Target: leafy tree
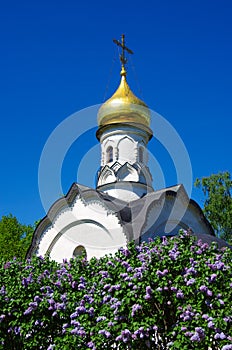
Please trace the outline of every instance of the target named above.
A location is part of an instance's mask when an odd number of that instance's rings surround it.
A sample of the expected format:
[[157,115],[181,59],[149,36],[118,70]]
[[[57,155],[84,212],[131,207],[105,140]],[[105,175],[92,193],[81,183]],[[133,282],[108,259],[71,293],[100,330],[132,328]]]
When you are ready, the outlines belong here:
[[24,259],[32,237],[33,231],[33,227],[29,225],[24,225],[19,222],[16,217],[11,215],[11,214],[7,216],[3,216],[0,221],[0,258],[6,261],[10,260],[15,257],[20,259]]
[[216,244],[209,245],[197,240],[188,233],[182,233],[178,237],[166,238],[159,238],[148,244],[144,243],[137,247],[132,241],[126,249],[120,249],[114,256],[110,255],[99,259],[94,258],[88,261],[84,258],[71,259],[60,264],[45,258],[36,257],[31,260],[22,262],[17,260],[0,264],[0,350],[35,350],[40,349],[53,350],[99,350],[103,349],[124,350],[143,350],[147,349],[170,350],[206,350],[232,350],[232,319],[231,315],[232,301],[232,250],[226,248],[222,251],[217,249]]
[[201,188],[206,198],[204,204],[203,210],[207,218],[211,224],[215,231],[217,235],[224,239],[228,241],[232,241],[232,182],[231,177],[229,172],[221,172],[217,174],[213,174],[208,177],[204,177],[201,179],[196,179],[195,184],[196,187]]

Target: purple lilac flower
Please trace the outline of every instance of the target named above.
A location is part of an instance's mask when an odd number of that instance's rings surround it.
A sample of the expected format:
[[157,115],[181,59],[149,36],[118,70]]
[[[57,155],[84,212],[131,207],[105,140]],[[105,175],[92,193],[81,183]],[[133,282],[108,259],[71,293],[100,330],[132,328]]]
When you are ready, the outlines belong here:
[[141,253],[138,255],[138,259],[142,262],[146,262],[147,258],[147,255],[143,254],[145,253]]
[[188,286],[190,286],[194,284],[195,283],[195,279],[193,278],[192,278],[190,279],[186,282],[187,287]]
[[179,299],[183,299],[184,297],[184,292],[183,294],[182,290],[178,290],[176,294],[176,297]]
[[86,308],[83,306],[79,306],[76,308],[76,312],[78,313],[78,315],[85,313],[86,313]]
[[152,288],[149,286],[147,286],[146,289],[146,294],[147,294],[151,295],[152,293]]
[[61,287],[61,282],[58,280],[59,281],[55,282],[55,286],[60,287]]
[[90,343],[89,341],[87,345],[88,347],[89,348],[95,350],[96,349],[95,345],[91,340]]
[[168,245],[168,241],[166,236],[162,236],[162,245],[166,245],[164,246]]
[[35,296],[34,299],[34,301],[38,303],[41,302],[42,299],[38,296]]
[[209,321],[208,324],[208,328],[214,328],[215,325],[214,325],[213,321]]
[[83,299],[84,298],[89,304],[92,304],[94,301],[93,297],[90,295],[84,295]]
[[122,302],[119,301],[115,302],[115,303],[111,305],[111,309],[119,309],[117,308],[121,306],[121,303]]
[[122,341],[125,343],[129,341],[131,338],[131,332],[127,329],[123,330],[121,333],[122,337]]
[[168,269],[164,269],[163,271],[157,270],[156,274],[157,274],[158,277],[162,277],[166,275],[168,273]]
[[55,349],[55,344],[53,344],[49,345],[50,346],[46,349],[48,350],[52,350]]
[[28,315],[29,314],[36,309],[38,305],[37,302],[30,302],[29,305],[28,309],[25,310],[24,315]]
[[193,336],[194,333],[189,331],[188,330],[185,334],[185,336],[189,337]]
[[75,281],[74,280],[71,284],[72,289],[75,289],[77,287],[78,283]]
[[182,314],[180,316],[181,319],[183,319],[183,321],[189,321],[193,319],[191,318],[193,318],[195,314],[192,309],[191,306],[188,306],[186,310],[184,310]]
[[204,319],[209,321],[211,319],[207,314],[203,314],[202,317]]
[[169,256],[171,259],[172,260],[176,260],[177,258],[180,254],[179,250],[178,252],[178,247],[176,243],[175,243],[174,247],[169,251]]
[[10,262],[6,262],[4,265],[4,269],[6,269],[10,268],[11,264]]
[[203,251],[207,250],[209,248],[209,244],[207,243],[203,243],[201,247]]
[[196,275],[197,272],[196,271],[194,267],[193,266],[187,269],[185,269],[185,274],[188,275]]
[[207,292],[208,288],[204,285],[203,285],[201,286],[200,286],[199,290],[202,292]]
[[215,273],[211,275],[209,279],[209,282],[214,282],[217,277],[217,275]]
[[218,333],[216,333],[214,337],[214,339],[219,339],[223,340],[226,339],[226,335],[222,332]]
[[2,295],[6,295],[6,291],[5,286],[2,286],[0,290],[0,294]]
[[123,267],[127,268],[126,269],[130,268],[130,264],[126,261],[122,261],[121,263]]
[[147,294],[146,294],[144,298],[146,299],[144,300],[150,300],[151,299],[151,295]]
[[0,314],[0,323],[5,319],[6,315],[2,314],[1,316]]
[[136,272],[133,276],[133,278],[138,279],[138,280],[142,279],[143,276],[141,272]]
[[78,290],[84,290],[85,288],[85,284],[84,283],[80,283],[79,285],[78,283]]
[[83,326],[82,328],[78,330],[78,335],[82,337],[85,337],[86,335],[86,333],[84,329],[83,330]]
[[97,316],[96,322],[100,322],[105,320],[107,318],[104,316],[99,316],[98,318]]
[[232,320],[230,316],[227,316],[223,318],[224,322],[226,322],[226,323],[231,321]]
[[72,319],[77,318],[78,317],[78,313],[76,312],[75,312],[71,314],[70,317]]
[[101,274],[103,278],[105,278],[109,277],[109,275],[108,271],[100,271],[99,273]]
[[232,344],[227,344],[229,345],[224,345],[221,350],[232,350]]
[[209,266],[213,271],[220,270],[224,270],[222,269],[226,266],[225,265],[224,263],[220,261],[217,261],[213,264],[209,264]]
[[192,335],[190,339],[191,341],[195,341],[200,342],[201,340],[198,333],[194,333],[194,335]]
[[138,311],[142,309],[141,305],[137,304],[134,304],[132,307],[132,316],[133,318],[137,311]]
[[65,303],[67,300],[67,295],[65,292],[62,296],[61,294],[61,300]]
[[109,302],[111,298],[111,296],[109,295],[105,295],[103,298],[103,302],[104,304]]
[[115,340],[118,341],[122,341],[122,335],[118,335],[120,336],[117,336]]
[[65,310],[66,309],[66,305],[63,303],[57,303],[56,306],[57,310]]
[[29,315],[31,313],[33,312],[31,311],[35,310],[31,307],[29,307],[29,308],[25,310],[24,315]]
[[29,276],[25,278],[24,276],[22,280],[22,284],[25,288],[26,287],[31,283],[33,282],[32,274],[29,275]]
[[14,331],[15,335],[20,335],[21,326],[20,328],[20,326],[16,326],[15,328],[14,326]]
[[49,277],[50,275],[49,271],[46,269],[43,273],[43,275]]
[[201,340],[202,339],[205,337],[205,333],[203,328],[201,327],[197,327],[195,328],[196,334],[197,332]]
[[127,276],[128,278],[128,273],[120,273],[120,278],[121,276],[124,280]]
[[119,284],[115,285],[112,285],[109,290],[110,294],[112,291],[119,290],[121,289],[121,285]]
[[104,330],[99,330],[99,332],[97,333],[101,334],[107,338],[111,337],[111,333],[109,331],[102,329]]
[[72,329],[70,333],[73,335],[77,335],[79,330],[80,329],[76,327],[75,329],[74,327],[73,331]]
[[125,281],[131,281],[132,279],[132,277],[129,277],[129,276],[125,278]]

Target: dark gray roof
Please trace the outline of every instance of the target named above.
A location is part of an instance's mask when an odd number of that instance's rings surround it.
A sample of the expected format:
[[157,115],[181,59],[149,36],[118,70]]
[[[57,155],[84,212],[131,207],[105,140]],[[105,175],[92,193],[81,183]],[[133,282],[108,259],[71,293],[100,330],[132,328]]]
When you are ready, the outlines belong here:
[[[52,205],[47,214],[40,222],[37,226],[34,232],[31,244],[27,253],[27,257],[30,257],[37,248],[41,237],[44,231],[51,225],[53,220],[60,211],[67,206],[71,207],[76,197],[79,195],[83,201],[87,204],[89,198],[98,200],[110,211],[116,214],[123,228],[129,242],[130,240],[137,239],[135,231],[139,231],[145,224],[147,211],[150,205],[156,201],[161,201],[164,197],[171,196],[176,197],[179,190],[185,191],[183,185],[178,185],[149,193],[143,197],[128,203],[119,199],[112,197],[107,194],[91,188],[75,183],[73,183],[66,196],[59,199]],[[207,220],[198,204],[194,201],[190,200],[188,205],[194,207],[200,218],[204,221],[208,228],[210,235],[206,234],[193,234],[203,241],[209,243],[216,241],[219,247],[228,246],[226,242],[216,237],[215,237],[213,229]],[[188,201],[188,197],[186,193],[186,197]]]

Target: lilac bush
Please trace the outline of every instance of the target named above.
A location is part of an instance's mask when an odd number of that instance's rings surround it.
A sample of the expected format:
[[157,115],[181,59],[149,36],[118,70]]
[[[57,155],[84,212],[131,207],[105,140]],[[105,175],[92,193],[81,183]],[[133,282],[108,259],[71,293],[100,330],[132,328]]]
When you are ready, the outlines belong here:
[[176,237],[168,238],[164,237],[140,246],[130,243],[127,249],[120,249],[115,256],[106,256],[98,260],[94,258],[88,262],[85,258],[79,258],[59,264],[46,258],[34,258],[30,261],[21,261],[15,260],[1,264],[0,283],[0,349],[8,350],[55,349],[65,350],[80,349],[194,349],[232,350],[232,251],[227,248],[220,251],[214,243],[210,246],[195,239],[186,232]]

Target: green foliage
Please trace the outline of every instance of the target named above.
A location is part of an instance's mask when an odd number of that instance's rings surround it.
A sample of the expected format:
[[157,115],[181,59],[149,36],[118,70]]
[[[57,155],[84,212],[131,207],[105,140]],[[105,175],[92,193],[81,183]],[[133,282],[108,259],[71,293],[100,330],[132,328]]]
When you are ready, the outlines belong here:
[[18,222],[17,218],[11,215],[3,216],[0,222],[0,258],[6,261],[16,257],[20,259],[24,259],[28,248],[30,244],[33,232],[33,227],[29,225],[23,225]]
[[217,235],[226,240],[230,241],[232,238],[232,195],[231,197],[232,189],[232,182],[231,177],[229,172],[221,172],[217,174],[212,174],[211,176],[200,179],[196,179],[195,186],[201,188],[206,198],[205,201],[203,210],[207,218],[211,224],[215,231]]
[[232,319],[231,315],[232,301],[232,251],[227,248],[222,251],[217,250],[216,244],[211,246],[195,240],[187,233],[182,233],[179,237],[158,239],[153,242],[136,247],[132,242],[127,249],[122,249],[114,256],[104,257],[98,260],[94,258],[89,261],[79,258],[60,264],[41,258],[34,258],[30,262],[15,260],[1,265],[0,279],[0,349],[9,350],[57,349],[61,350],[88,349],[166,349],[197,349],[228,350],[232,348]]

